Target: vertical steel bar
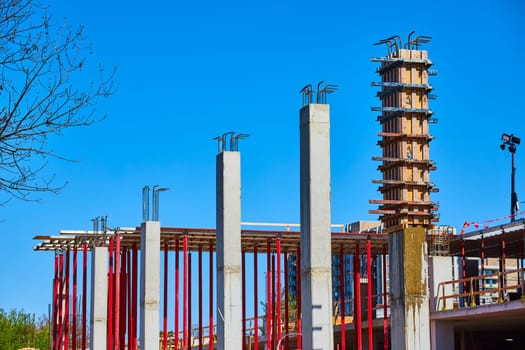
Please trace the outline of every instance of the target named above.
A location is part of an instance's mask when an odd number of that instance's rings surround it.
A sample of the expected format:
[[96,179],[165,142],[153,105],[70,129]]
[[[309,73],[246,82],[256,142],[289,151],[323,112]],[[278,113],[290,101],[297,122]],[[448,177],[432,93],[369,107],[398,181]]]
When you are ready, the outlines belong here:
[[131,249],[128,249],[127,254],[127,338],[128,350],[132,350],[132,318],[133,320],[132,313],[132,279],[131,281],[132,270]]
[[275,275],[276,275],[275,253],[272,253],[271,258],[272,256],[271,267],[271,292],[272,308],[271,313],[272,317],[271,318],[272,322],[271,335],[271,340],[272,350],[275,348],[276,342],[275,335],[276,337],[276,323],[277,325],[276,317],[277,313],[276,306],[277,302],[276,291],[276,279]]
[[82,285],[82,333],[81,344],[82,342],[81,349],[86,350],[87,346],[87,261],[88,249],[87,242],[83,242],[83,273],[82,280],[83,278]]
[[501,236],[501,285],[502,289],[501,290],[501,297],[503,301],[504,299],[504,294],[506,290],[506,277],[505,273],[506,269],[506,255],[505,236],[505,232],[503,232]]
[[286,335],[285,342],[285,346],[286,350],[290,349],[289,348],[289,335],[288,337],[289,331],[289,285],[288,280],[289,276],[288,267],[288,252],[285,248],[283,260],[284,262],[284,293],[285,301],[284,299],[285,314],[284,318],[285,326],[285,337]]
[[301,254],[300,245],[298,245],[297,250],[296,264],[297,274],[297,328],[298,332],[297,343],[297,349],[300,350],[302,349],[302,310],[302,299],[301,276]]
[[387,290],[387,258],[386,247],[383,247],[382,256],[382,264],[383,286],[383,328],[384,346],[384,350],[389,350],[389,328],[387,310],[388,305]]
[[356,331],[357,349],[362,350],[362,320],[361,297],[361,288],[360,265],[360,260],[359,243],[357,241],[355,251],[356,249],[355,255],[354,274],[356,281],[355,286],[355,299],[356,299],[355,303],[356,311],[355,315],[357,324]]
[[58,304],[58,332],[57,345],[57,349],[61,349],[63,344],[63,305],[64,283],[64,257],[62,253],[59,257],[59,281]]
[[115,291],[114,296],[115,294],[114,305],[114,320],[115,324],[114,329],[114,349],[119,350],[120,332],[120,252],[121,254],[120,245],[120,235],[116,233],[115,242]]
[[271,273],[271,243],[269,240],[267,243],[267,294],[266,317],[266,329],[267,327],[266,334],[267,346],[269,350],[273,350],[272,345],[271,338],[272,332],[272,297],[271,288],[272,284]]
[[[481,277],[482,275],[481,282],[481,289],[483,294],[481,295],[484,295],[485,287],[485,268],[484,264],[485,260],[485,246],[484,237],[482,233],[481,238]],[[446,299],[444,302],[446,303]],[[481,299],[480,302],[481,304]]]
[[246,279],[245,250],[246,249],[242,248],[241,257],[241,282],[242,296],[241,300],[242,326],[242,350],[246,350]]
[[463,279],[461,295],[460,299],[462,308],[464,305],[465,307],[466,284],[466,266],[465,253],[464,240],[462,236],[461,243],[461,257],[462,275],[462,279]]
[[70,305],[69,292],[69,288],[70,280],[69,282],[70,272],[70,252],[68,247],[66,252],[65,269],[65,305],[64,310],[65,308],[64,315],[64,349],[69,349],[69,309]]
[[73,286],[72,295],[72,325],[71,329],[72,349],[76,350],[77,348],[77,290],[77,246],[75,245],[73,249],[73,271],[72,282]]
[[58,311],[57,313],[58,305],[58,271],[59,257],[55,251],[54,263],[54,267],[53,290],[53,295],[52,326],[53,324],[52,331],[52,350],[57,350],[57,325],[58,317],[57,319]]
[[209,246],[209,303],[209,350],[214,350],[214,340],[213,307],[213,297],[214,293],[213,284],[213,241],[210,241]]
[[188,242],[186,234],[183,238],[183,324],[183,337],[182,346],[184,350],[187,346],[188,342],[188,329],[187,325],[188,319],[188,276]]
[[340,325],[341,333],[341,348],[346,350],[346,339],[345,318],[345,295],[344,286],[345,288],[344,281],[345,283],[344,274],[345,271],[344,266],[344,252],[343,247],[341,245],[339,255],[339,273],[340,293],[339,306],[341,321],[341,327]]
[[188,322],[187,326],[188,332],[188,338],[187,349],[191,349],[193,331],[192,333],[192,277],[192,255],[190,250],[188,253],[188,309],[187,307],[188,314],[188,318],[187,316]]
[[113,246],[114,242],[113,238],[109,238],[109,246],[108,250],[109,258],[109,262],[108,285],[108,298],[107,321],[107,350],[112,350],[113,348],[113,288],[113,260],[114,256],[113,251]]
[[137,289],[138,283],[138,251],[137,247],[134,242],[132,248],[133,249],[132,254],[132,323],[132,350],[137,350],[137,310],[138,306],[137,299],[138,287]]
[[253,261],[254,267],[254,349],[258,349],[258,334],[259,330],[258,325],[258,289],[258,257],[257,244],[255,244],[254,247],[254,256]]
[[370,237],[368,237],[366,244],[367,254],[366,258],[367,272],[367,309],[368,343],[368,348],[371,349],[373,348],[373,330],[372,307],[372,265],[371,244]]
[[[281,336],[281,322],[282,324],[281,315],[281,274],[281,241],[280,237],[277,237],[276,244],[276,272],[275,276],[276,282],[276,290],[275,294],[276,302],[276,314],[277,322],[276,326],[277,330],[276,335],[276,342],[279,343]],[[279,350],[281,349],[276,349]]]
[[202,291],[203,287],[202,272],[203,268],[202,263],[202,246],[199,245],[198,252],[198,263],[199,267],[198,272],[198,329],[198,337],[199,339],[198,344],[199,350],[202,350],[203,332],[203,300]]
[[179,286],[180,273],[179,262],[179,241],[178,237],[175,241],[175,298],[174,305],[175,303],[174,320],[174,340],[175,350],[178,350],[179,346]]
[[126,329],[127,321],[126,323],[127,303],[126,297],[127,295],[127,274],[126,270],[127,262],[127,251],[125,247],[121,249],[121,257],[120,280],[120,319],[119,323],[120,327],[119,342],[119,350],[125,350],[125,339]]
[[169,243],[165,242],[164,247],[164,262],[163,285],[163,350],[167,350],[167,345],[168,331],[167,326],[168,326],[167,322],[168,314],[168,244]]

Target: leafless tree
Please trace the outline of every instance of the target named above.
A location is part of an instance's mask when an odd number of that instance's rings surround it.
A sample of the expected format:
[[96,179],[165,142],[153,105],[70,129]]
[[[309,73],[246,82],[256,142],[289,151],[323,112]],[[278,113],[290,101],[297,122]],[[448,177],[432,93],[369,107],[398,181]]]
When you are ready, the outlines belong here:
[[54,174],[45,174],[44,170],[50,158],[65,159],[52,150],[49,144],[50,138],[54,135],[61,135],[67,128],[88,126],[104,117],[95,116],[95,105],[98,100],[111,94],[114,71],[105,78],[101,67],[95,79],[82,77],[80,73],[89,74],[84,67],[86,57],[92,53],[83,34],[83,28],[73,29],[69,25],[55,23],[47,14],[48,8],[35,3],[31,0],[0,0],[0,191],[6,197],[0,199],[2,203],[12,198],[33,200],[35,192],[58,192],[65,184],[54,184]]

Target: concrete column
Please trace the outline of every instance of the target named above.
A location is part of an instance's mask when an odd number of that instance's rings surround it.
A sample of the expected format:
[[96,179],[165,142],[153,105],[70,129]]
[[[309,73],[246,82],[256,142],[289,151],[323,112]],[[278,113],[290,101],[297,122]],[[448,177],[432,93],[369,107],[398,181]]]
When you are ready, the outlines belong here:
[[240,222],[241,218],[240,197],[240,153],[235,151],[223,151],[216,156],[216,229],[217,237],[216,242],[217,248],[217,302],[218,310],[217,319],[218,350],[242,349],[241,291],[241,245]]
[[331,192],[330,169],[330,129],[329,104],[309,104],[301,109],[300,114],[300,195],[301,235],[301,277],[302,299],[302,336],[304,349],[333,349],[332,300],[331,255]]
[[141,224],[141,236],[140,299],[140,340],[141,344],[140,348],[143,350],[159,350],[159,328],[160,286],[160,221],[148,221]]
[[96,247],[92,249],[91,270],[91,277],[90,326],[90,350],[105,349],[107,345],[107,313],[108,291],[108,247]]
[[391,233],[389,246],[390,262],[391,317],[391,328],[392,350],[410,350],[414,349],[425,350],[430,348],[429,306],[428,289],[428,261],[426,239],[426,228],[419,226],[406,228],[401,232]]

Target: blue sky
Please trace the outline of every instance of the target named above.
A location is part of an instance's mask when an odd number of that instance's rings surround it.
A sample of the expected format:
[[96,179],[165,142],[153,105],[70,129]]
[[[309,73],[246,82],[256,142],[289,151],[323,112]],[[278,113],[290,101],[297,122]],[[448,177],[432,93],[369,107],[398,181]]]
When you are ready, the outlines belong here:
[[[90,218],[107,214],[110,226],[136,226],[141,221],[141,188],[147,184],[171,187],[161,198],[161,224],[165,226],[213,227],[215,223],[215,137],[230,129],[251,134],[250,138],[242,141],[242,221],[299,222],[299,127],[300,89],[307,84],[324,80],[341,88],[328,98],[331,105],[332,221],[338,223],[378,219],[369,213],[368,199],[380,199],[372,180],[380,176],[371,157],[379,155],[376,115],[369,107],[379,105],[372,82],[378,80],[371,57],[385,55],[386,48],[372,45],[382,38],[397,34],[405,38],[411,31],[434,38],[426,47],[439,74],[430,80],[439,98],[430,105],[440,122],[432,127],[431,157],[439,169],[430,176],[441,190],[432,199],[440,203],[441,224],[461,226],[465,220],[478,221],[505,216],[509,213],[510,157],[498,148],[503,131],[525,137],[522,108],[524,69],[525,6],[522,1],[404,1],[399,6],[391,1],[212,2],[136,1],[54,1],[50,9],[57,21],[65,17],[72,26],[83,25],[95,53],[88,58],[95,67],[100,61],[108,70],[118,65],[115,94],[98,105],[98,112],[109,117],[91,128],[74,130],[52,141],[51,148],[78,163],[51,161],[46,171],[69,185],[58,195],[43,195],[40,203],[13,201],[1,208],[0,286],[0,308],[24,308],[27,312],[46,313],[51,298],[52,254],[32,252],[35,234],[56,234],[61,229],[91,229]],[[525,151],[521,145],[516,156],[518,197],[525,201]]]

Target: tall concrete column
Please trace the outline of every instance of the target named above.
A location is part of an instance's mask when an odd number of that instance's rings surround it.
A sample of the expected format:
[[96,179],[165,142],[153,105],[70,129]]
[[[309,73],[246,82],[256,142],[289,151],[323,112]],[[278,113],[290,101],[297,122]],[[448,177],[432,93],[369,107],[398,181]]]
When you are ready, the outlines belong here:
[[428,261],[425,226],[409,226],[402,231],[391,234],[389,247],[390,265],[391,316],[391,328],[392,350],[411,350],[416,349],[423,350],[430,349],[430,340],[428,282]]
[[92,249],[91,270],[91,276],[90,329],[90,349],[93,350],[106,348],[107,344],[107,313],[108,291],[108,247],[95,247]]
[[158,350],[159,346],[159,327],[160,287],[160,221],[145,221],[141,227],[141,250],[140,303],[140,332],[141,350]]
[[330,129],[329,104],[309,104],[300,110],[300,169],[301,265],[302,312],[302,336],[304,349],[333,349],[332,300],[331,255],[331,192],[330,169]]
[[217,326],[218,350],[242,349],[241,291],[241,242],[240,225],[241,219],[240,194],[240,153],[236,151],[221,151],[216,158],[216,206],[217,282],[217,303],[218,307]]

